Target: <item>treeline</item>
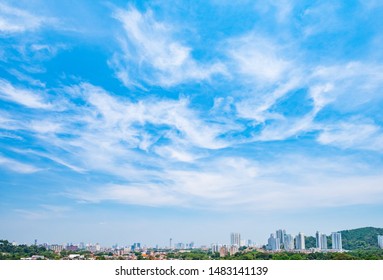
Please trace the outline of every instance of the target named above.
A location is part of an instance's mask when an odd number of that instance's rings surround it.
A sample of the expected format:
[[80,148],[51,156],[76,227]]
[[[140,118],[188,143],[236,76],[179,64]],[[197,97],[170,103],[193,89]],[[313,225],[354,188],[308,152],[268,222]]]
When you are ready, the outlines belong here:
[[60,257],[52,251],[48,250],[44,247],[37,246],[33,245],[32,246],[24,245],[14,245],[8,241],[6,240],[0,240],[0,260],[16,260],[18,259],[31,257],[35,255],[43,256],[48,259],[57,259]]
[[233,255],[230,255],[220,258],[219,253],[212,253],[201,251],[182,252],[182,253],[177,252],[169,253],[168,255],[168,259],[186,260],[234,260],[383,260],[383,250],[361,250],[346,252],[317,252],[313,253],[283,252],[273,253],[253,250],[249,252],[239,252]]
[[284,252],[272,253],[255,251],[243,253],[237,253],[232,256],[227,256],[222,259],[229,260],[383,260],[383,250],[357,250],[359,251],[341,252],[318,252],[306,254],[304,253],[288,252]]

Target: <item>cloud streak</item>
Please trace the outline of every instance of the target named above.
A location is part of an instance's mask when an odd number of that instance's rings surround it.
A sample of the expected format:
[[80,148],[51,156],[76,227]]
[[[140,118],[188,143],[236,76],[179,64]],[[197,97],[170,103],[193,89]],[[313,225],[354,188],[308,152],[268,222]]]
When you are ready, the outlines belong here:
[[122,49],[122,53],[116,54],[110,63],[117,71],[117,77],[127,86],[132,86],[141,84],[142,82],[165,87],[170,87],[182,83],[194,81],[208,80],[214,75],[226,73],[226,68],[221,62],[215,62],[202,64],[193,58],[191,48],[176,39],[173,29],[170,24],[160,22],[156,20],[152,11],[148,10],[143,14],[131,5],[127,10],[115,9],[114,17],[122,24],[125,35],[119,38]]

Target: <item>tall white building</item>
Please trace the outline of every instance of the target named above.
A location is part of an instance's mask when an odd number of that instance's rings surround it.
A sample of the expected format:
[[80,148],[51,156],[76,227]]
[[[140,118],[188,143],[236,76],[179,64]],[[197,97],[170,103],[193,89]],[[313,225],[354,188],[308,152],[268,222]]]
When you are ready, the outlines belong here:
[[279,238],[281,244],[285,244],[284,243],[286,232],[285,230],[280,229],[276,231],[276,238]]
[[288,251],[293,250],[294,250],[294,239],[292,235],[290,234],[286,234],[285,237],[283,245],[284,245],[284,249]]
[[341,233],[337,232],[333,232],[331,235],[332,239],[332,249],[335,250],[340,250],[341,252],[342,248],[342,242]]
[[271,234],[269,238],[268,239],[268,249],[274,251],[279,250],[280,248],[280,242],[279,238],[275,238],[274,235],[275,234]]
[[383,249],[383,235],[379,235],[378,238],[378,244],[381,249]]
[[241,237],[240,233],[231,233],[231,245],[237,245],[239,247],[241,244]]
[[295,240],[295,248],[298,250],[305,250],[305,238],[304,234],[300,232],[296,237]]
[[322,250],[326,250],[328,249],[327,244],[328,243],[327,240],[327,235],[325,234],[320,234],[321,245],[320,249]]
[[317,231],[316,234],[316,247],[317,249],[321,249],[322,248],[322,244],[321,235],[319,231]]

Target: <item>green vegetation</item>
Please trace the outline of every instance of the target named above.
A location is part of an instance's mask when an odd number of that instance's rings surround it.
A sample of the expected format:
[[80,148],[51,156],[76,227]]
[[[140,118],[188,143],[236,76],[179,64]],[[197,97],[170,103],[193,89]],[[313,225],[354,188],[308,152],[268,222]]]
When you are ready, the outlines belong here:
[[32,246],[22,245],[12,245],[9,241],[5,240],[0,240],[0,260],[14,260],[18,259],[31,257],[34,255],[38,255],[43,256],[48,259],[58,259],[61,257],[52,251],[46,249],[46,248],[33,245]]
[[216,254],[212,254],[209,252],[204,251],[200,250],[193,250],[190,252],[172,252],[167,254],[168,259],[190,260],[202,260],[215,259],[219,259],[219,254],[215,253]]
[[231,256],[229,255],[221,258],[216,254],[212,254],[208,252],[190,252],[176,253],[178,252],[169,253],[168,257],[169,259],[190,260],[206,260],[210,259],[233,260],[383,260],[383,250],[362,250],[346,252],[325,252],[306,253],[290,252],[282,252],[274,253],[254,250],[252,251],[245,251],[239,252]]
[[315,237],[310,236],[306,236],[308,237],[305,237],[305,247],[308,248],[315,248],[316,246],[316,241]]
[[[349,230],[340,231],[342,236],[342,244],[343,249],[348,250],[374,250],[379,249],[378,245],[377,236],[379,235],[383,235],[383,228],[365,227],[366,228],[361,228]],[[307,236],[305,239],[305,244],[306,248],[315,248],[316,244],[315,237]],[[331,248],[332,242],[330,233],[327,238],[328,242],[328,248]]]
[[346,250],[370,250],[379,249],[378,245],[377,236],[379,235],[383,235],[383,228],[365,227],[366,228],[361,228],[350,230],[345,230],[341,231],[342,237],[343,248]]

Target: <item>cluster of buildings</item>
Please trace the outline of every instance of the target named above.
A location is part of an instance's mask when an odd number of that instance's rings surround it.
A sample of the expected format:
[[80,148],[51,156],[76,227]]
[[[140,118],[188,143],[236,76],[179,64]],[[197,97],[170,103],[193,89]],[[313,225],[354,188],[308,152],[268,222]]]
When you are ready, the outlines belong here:
[[214,255],[214,253],[219,253],[220,257],[224,257],[228,255],[233,255],[238,252],[240,247],[244,246],[249,247],[255,247],[255,242],[254,244],[251,240],[247,240],[241,239],[240,233],[231,233],[230,238],[230,245],[226,244],[212,244],[211,247],[211,251]]
[[65,244],[46,244],[48,243],[40,244],[44,247],[49,250],[51,250],[57,253],[59,253],[64,250],[69,251],[88,251],[93,253],[102,251],[101,245],[99,243],[93,244],[85,244],[82,242],[78,243],[80,244],[72,244],[72,243],[64,245]]
[[[76,244],[69,243],[65,245],[61,244],[39,244],[42,246],[59,254],[63,250],[71,252],[66,258],[71,259],[83,259],[84,257],[78,253],[84,251],[90,252],[92,256],[101,253],[105,253],[105,257],[111,258],[128,259],[137,259],[137,252],[141,256],[148,259],[167,259],[167,254],[174,250],[181,252],[186,252],[197,248],[193,242],[187,243],[177,243],[173,244],[172,238],[170,238],[168,247],[159,248],[158,245],[153,248],[146,247],[137,242],[129,246],[120,247],[116,244],[109,248],[103,247],[98,243],[94,244],[86,244],[83,242]],[[331,237],[317,231],[315,235],[315,248],[306,248],[306,239],[304,233],[300,232],[294,236],[286,232],[286,230],[280,229],[268,237],[267,244],[263,248],[267,250],[276,252],[281,251],[314,252],[338,252],[343,251],[342,246],[342,236],[340,232],[332,232]],[[211,251],[213,254],[218,253],[220,257],[224,257],[228,255],[233,255],[240,251],[244,246],[248,249],[262,249],[250,240],[243,240],[240,233],[231,233],[230,238],[230,244],[211,244],[211,248],[204,246],[199,246],[198,249],[204,251]],[[378,235],[378,245],[383,250],[383,235]],[[43,256],[33,256],[27,259],[43,259]],[[34,244],[37,245],[37,239]],[[328,245],[331,240],[331,246]]]
[[[285,230],[281,229],[277,230],[275,235],[271,233],[267,243],[266,249],[273,251],[278,251],[282,250],[289,251],[302,251],[306,250],[305,239],[304,233],[298,233],[294,238],[291,234],[287,234]],[[318,251],[325,251],[329,250],[328,245],[328,238],[326,234],[323,234],[317,231],[315,237],[316,244],[315,249]],[[342,251],[342,238],[340,232],[331,232],[331,251]]]

